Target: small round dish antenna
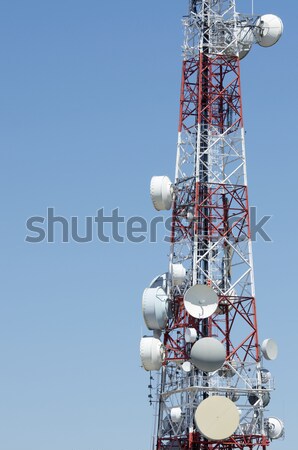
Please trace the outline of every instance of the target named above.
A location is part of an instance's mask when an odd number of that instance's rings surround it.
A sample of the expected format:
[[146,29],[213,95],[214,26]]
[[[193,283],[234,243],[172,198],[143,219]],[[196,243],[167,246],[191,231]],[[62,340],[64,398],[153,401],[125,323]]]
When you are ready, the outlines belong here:
[[178,263],[179,264],[171,264],[170,267],[170,272],[172,280],[172,284],[175,286],[180,285],[184,282],[186,274],[186,270],[184,266],[182,264]]
[[277,43],[281,36],[283,32],[283,22],[278,16],[270,14],[266,14],[261,16],[258,20],[256,24],[257,36],[257,42],[260,46],[264,47],[268,47],[272,46]]
[[231,378],[236,374],[237,364],[235,361],[230,361],[229,363],[225,363],[218,372],[218,375],[222,377],[229,378]]
[[[250,393],[248,396],[248,400],[250,404],[250,405],[255,406],[260,399],[262,400],[262,405],[263,407],[267,407],[269,405],[270,401],[270,393],[266,391],[266,392],[263,393],[259,395],[255,392]],[[267,389],[264,387],[262,387],[262,389]],[[255,385],[253,388],[256,389]]]
[[225,361],[226,353],[225,349],[222,343],[216,339],[211,337],[206,337],[198,340],[193,346],[191,350],[191,360],[195,367],[203,371],[208,372],[212,372],[220,369]]
[[171,419],[173,423],[179,423],[182,417],[182,411],[180,407],[175,407],[171,409],[170,414]]
[[201,434],[208,439],[213,440],[223,440],[229,438],[237,429],[239,425],[240,417],[238,409],[234,403],[228,398],[221,396],[211,396],[201,402],[198,407],[195,413],[195,422]]
[[141,360],[143,368],[147,371],[153,371],[158,370],[161,368],[164,357],[164,349],[162,344],[160,340],[153,337],[148,337],[146,336],[141,339],[140,346],[140,352]]
[[183,371],[187,373],[189,373],[190,372],[192,368],[192,364],[188,361],[185,361],[182,365],[182,367],[181,365]]
[[276,343],[273,339],[266,339],[262,342],[261,347],[261,348],[264,358],[267,360],[274,360],[277,358],[278,354],[278,347]]
[[212,287],[206,285],[196,284],[188,289],[185,294],[184,299],[184,304],[185,308],[190,315],[195,318],[202,319],[207,318],[214,314],[217,309],[218,305],[218,297],[216,293]]
[[185,331],[185,339],[186,343],[194,343],[197,339],[197,333],[196,329],[192,328],[186,328]]
[[150,193],[153,204],[156,210],[160,211],[163,210],[170,210],[172,205],[173,197],[173,189],[171,181],[167,176],[153,176],[151,180],[150,187]]
[[142,301],[142,309],[144,320],[148,329],[153,330],[162,330],[166,325],[168,317],[168,298],[166,292],[160,287],[155,288],[146,288],[144,291]]
[[268,433],[270,439],[277,439],[281,438],[284,434],[284,426],[283,422],[279,419],[275,417],[271,417],[267,419]]

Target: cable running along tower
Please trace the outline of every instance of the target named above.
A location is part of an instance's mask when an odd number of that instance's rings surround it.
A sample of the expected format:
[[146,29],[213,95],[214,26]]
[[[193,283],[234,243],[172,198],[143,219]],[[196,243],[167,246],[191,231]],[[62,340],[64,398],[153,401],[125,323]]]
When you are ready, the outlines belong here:
[[268,415],[267,408],[274,385],[270,372],[264,366],[264,361],[276,359],[277,347],[273,339],[266,339],[260,343],[258,334],[247,188],[245,148],[240,81],[240,60],[248,54],[254,43],[266,47],[274,45],[282,34],[283,26],[279,17],[269,14],[262,16],[237,14],[235,0],[190,0],[188,15],[183,19],[184,35],[179,127],[175,179],[174,184],[165,176],[156,176],[151,179],[150,194],[156,210],[172,210],[172,226],[169,270],[155,278],[144,292],[142,302],[144,320],[152,335],[141,338],[140,350],[142,365],[156,382],[156,393],[153,399],[156,406],[156,419],[153,446],[157,450],[195,450],[266,449],[272,439],[280,438],[285,433],[280,419]]

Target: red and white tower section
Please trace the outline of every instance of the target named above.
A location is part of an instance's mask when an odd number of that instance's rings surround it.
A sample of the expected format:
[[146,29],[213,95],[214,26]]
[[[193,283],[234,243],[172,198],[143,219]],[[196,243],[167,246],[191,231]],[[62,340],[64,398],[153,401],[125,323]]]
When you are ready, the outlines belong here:
[[167,176],[152,177],[150,191],[154,207],[158,210],[172,210],[171,246],[168,271],[155,278],[144,292],[142,302],[144,320],[151,334],[142,338],[140,346],[142,365],[156,381],[156,395],[153,399],[156,406],[156,418],[153,449],[196,449],[200,450],[265,449],[271,441],[285,435],[281,419],[270,416],[267,410],[274,385],[271,374],[263,364],[277,357],[277,347],[272,338],[259,342],[250,227],[240,75],[240,60],[247,55],[255,43],[265,47],[273,46],[282,35],[283,26],[279,17],[270,14],[262,16],[237,14],[235,0],[190,0],[188,15],[183,19],[184,35],[179,127],[175,179],[173,184]]

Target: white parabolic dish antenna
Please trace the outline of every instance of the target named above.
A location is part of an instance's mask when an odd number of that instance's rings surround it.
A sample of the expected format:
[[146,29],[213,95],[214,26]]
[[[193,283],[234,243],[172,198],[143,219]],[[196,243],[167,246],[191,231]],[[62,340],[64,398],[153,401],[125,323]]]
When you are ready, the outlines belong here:
[[210,372],[216,371],[222,366],[225,361],[226,353],[225,349],[222,343],[218,340],[214,338],[210,337],[206,337],[198,340],[193,346],[191,350],[191,360],[194,365],[199,369],[203,371]]
[[186,328],[185,331],[185,342],[188,343],[194,343],[197,339],[197,333],[196,329],[192,328]]
[[240,417],[238,409],[234,403],[228,398],[221,396],[211,396],[200,403],[195,413],[195,421],[199,430],[207,439],[216,440],[222,440],[227,438],[234,434],[239,425],[239,421]]
[[192,367],[191,363],[188,361],[186,361],[182,364],[181,368],[182,366],[183,371],[188,373],[189,372],[191,371]]
[[180,407],[175,407],[171,409],[170,414],[170,415],[172,422],[176,423],[180,422],[180,421],[182,417],[182,411]]
[[257,21],[256,26],[260,28],[258,34],[260,35],[256,38],[259,45],[264,47],[268,47],[272,46],[277,43],[281,36],[283,32],[283,25],[282,21],[278,16],[270,14],[266,14],[261,16]]
[[271,417],[268,419],[268,423],[269,435],[270,439],[278,439],[283,436],[284,432],[284,427],[283,422],[279,419],[275,417]]
[[160,370],[164,357],[164,349],[160,340],[156,338],[152,337],[142,337],[140,344],[140,353],[142,365],[146,371]]
[[151,180],[150,187],[150,193],[153,204],[156,210],[160,211],[161,210],[168,210],[171,208],[173,199],[173,192],[171,180],[166,176],[153,176]]
[[262,342],[261,347],[261,349],[265,359],[270,360],[274,360],[277,358],[278,354],[278,347],[276,343],[273,339],[266,339]]
[[146,288],[144,291],[142,301],[142,308],[144,320],[148,329],[153,330],[161,330],[165,327],[168,317],[168,299],[165,291],[160,287],[155,288]]
[[184,298],[184,304],[185,308],[190,315],[195,318],[202,319],[210,317],[217,310],[218,304],[218,296],[211,286],[197,284],[189,288],[186,292]]

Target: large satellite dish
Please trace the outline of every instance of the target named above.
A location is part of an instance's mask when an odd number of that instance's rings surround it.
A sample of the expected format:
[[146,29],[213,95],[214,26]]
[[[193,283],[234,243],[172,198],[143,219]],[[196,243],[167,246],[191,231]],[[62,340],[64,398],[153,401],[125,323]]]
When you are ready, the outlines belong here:
[[206,372],[212,372],[220,369],[225,361],[226,356],[226,352],[224,347],[222,343],[216,339],[211,337],[206,337],[198,340],[193,346],[191,350],[191,360],[194,365],[199,369]]
[[144,320],[148,329],[153,330],[163,330],[166,325],[168,317],[168,298],[166,292],[160,287],[155,288],[146,288],[144,291],[142,301],[142,309]]
[[195,318],[202,319],[210,317],[217,310],[218,304],[218,296],[211,286],[197,284],[189,288],[186,292],[184,298],[184,304],[185,308],[190,315]]
[[188,343],[194,343],[197,339],[197,333],[196,329],[192,328],[186,328],[185,331],[185,342]]
[[172,184],[170,180],[167,176],[153,176],[151,180],[150,187],[150,193],[153,204],[156,210],[160,211],[161,210],[168,210],[171,208],[173,199],[173,191]]
[[277,358],[278,354],[278,347],[276,343],[273,339],[266,339],[262,342],[261,347],[261,348],[264,358],[268,360],[274,360]]
[[141,360],[143,368],[147,371],[151,371],[158,370],[161,368],[164,357],[164,349],[162,344],[160,340],[156,338],[152,337],[142,337],[140,344],[140,352]]
[[238,409],[234,403],[228,398],[221,396],[211,396],[200,403],[195,413],[195,421],[199,430],[207,439],[216,440],[222,440],[226,439],[235,433],[239,425],[239,420],[240,418]]
[[261,16],[258,20],[256,24],[257,30],[258,30],[257,41],[259,45],[265,47],[269,47],[277,43],[281,36],[283,32],[283,22],[278,16],[270,14],[266,14]]

